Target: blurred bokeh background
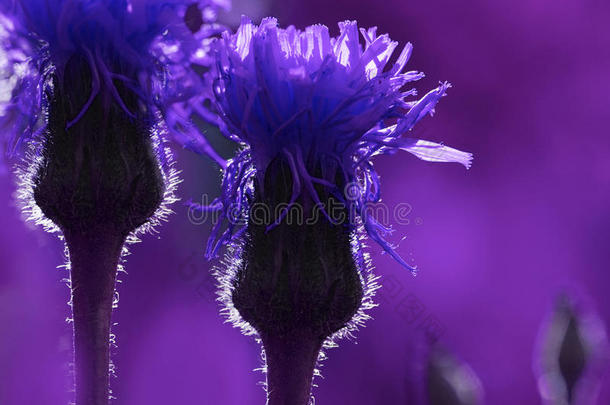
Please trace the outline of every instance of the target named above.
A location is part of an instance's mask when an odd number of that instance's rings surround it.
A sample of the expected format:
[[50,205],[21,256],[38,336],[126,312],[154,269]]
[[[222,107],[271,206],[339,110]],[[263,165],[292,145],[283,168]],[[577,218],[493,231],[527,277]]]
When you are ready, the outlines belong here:
[[[541,404],[537,371],[541,331],[562,291],[578,297],[585,311],[595,311],[603,323],[610,324],[610,60],[610,2],[603,0],[561,1],[546,0],[388,1],[344,0],[234,0],[234,11],[223,19],[236,25],[242,12],[258,20],[265,15],[277,16],[281,25],[327,24],[336,35],[338,21],[355,18],[362,27],[375,26],[402,44],[413,41],[414,51],[409,68],[426,72],[427,77],[416,85],[422,94],[443,79],[454,85],[434,116],[421,122],[416,135],[475,153],[474,165],[469,172],[458,165],[424,163],[407,154],[379,158],[375,164],[382,177],[382,195],[388,207],[409,203],[409,224],[394,227],[399,252],[421,268],[415,279],[375,246],[370,246],[377,272],[382,278],[381,304],[356,341],[344,341],[338,349],[331,350],[315,390],[316,404],[422,404],[429,342],[434,341],[478,376],[485,404]],[[263,403],[258,345],[221,320],[214,300],[210,266],[202,256],[210,224],[194,225],[189,221],[186,208],[179,202],[170,221],[132,248],[121,277],[119,309],[115,313],[117,344],[113,356],[118,378],[112,380],[117,405],[203,404],[236,405]],[[13,202],[14,181],[5,174],[0,179],[0,405],[42,404],[63,405],[69,402],[70,329],[67,323],[69,292],[65,284],[64,256],[61,241],[30,224],[25,226]],[[219,171],[208,161],[181,149],[175,152],[184,180],[179,191],[184,200],[218,193]],[[600,391],[596,404],[610,404],[610,375],[595,375]],[[215,143],[229,156],[230,147],[217,138]]]

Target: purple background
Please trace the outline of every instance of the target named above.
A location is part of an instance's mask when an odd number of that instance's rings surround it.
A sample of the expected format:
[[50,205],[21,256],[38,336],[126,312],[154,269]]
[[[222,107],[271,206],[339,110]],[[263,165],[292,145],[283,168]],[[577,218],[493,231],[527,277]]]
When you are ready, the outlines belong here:
[[[375,247],[371,247],[378,273],[388,280],[383,305],[373,311],[374,318],[358,335],[357,343],[346,341],[331,352],[315,391],[317,404],[416,404],[413,371],[422,364],[417,353],[425,318],[440,324],[442,344],[471,365],[484,385],[486,404],[540,404],[532,364],[537,333],[558,291],[567,286],[589,296],[603,321],[610,323],[609,265],[610,213],[610,99],[610,2],[599,0],[567,1],[395,1],[334,0],[260,2],[264,13],[278,16],[282,25],[328,24],[336,35],[336,21],[356,18],[363,27],[375,25],[401,43],[414,42],[415,50],[409,66],[428,74],[417,86],[423,94],[440,80],[450,80],[454,87],[438,107],[436,118],[423,120],[416,135],[475,153],[474,167],[468,172],[458,165],[424,163],[406,154],[377,159],[377,169],[383,177],[383,200],[392,208],[401,201],[411,204],[410,225],[396,226],[396,241],[407,235],[398,250],[421,268],[415,279]],[[256,343],[221,321],[210,294],[209,265],[201,256],[209,225],[190,225],[184,206],[175,205],[176,212],[155,236],[144,236],[144,242],[132,247],[121,281],[119,310],[115,313],[118,347],[114,357],[119,376],[112,383],[120,405],[211,404],[234,405],[264,403],[259,367],[259,350]],[[60,280],[68,275],[55,267],[63,263],[62,243],[31,225],[24,226],[12,202],[13,182],[6,176],[0,178],[1,224],[0,241],[0,405],[68,403],[70,344],[68,290]],[[186,198],[217,192],[219,172],[206,161],[184,151],[176,153],[185,179],[179,193]],[[416,297],[423,309],[417,320],[409,319],[401,304],[406,297]],[[610,378],[606,374],[598,404],[610,404]]]

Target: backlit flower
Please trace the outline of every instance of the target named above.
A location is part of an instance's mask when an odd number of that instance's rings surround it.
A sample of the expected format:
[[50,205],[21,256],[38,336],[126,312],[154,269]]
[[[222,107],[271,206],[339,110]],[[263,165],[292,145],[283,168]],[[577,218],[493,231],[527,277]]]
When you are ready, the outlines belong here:
[[75,401],[77,405],[106,405],[112,392],[109,388],[111,314],[115,303],[115,284],[126,242],[137,242],[137,234],[154,226],[171,211],[166,206],[174,201],[177,178],[165,140],[172,136],[196,151],[209,153],[205,139],[193,129],[192,116],[200,113],[192,108],[211,94],[194,66],[206,64],[205,39],[223,29],[211,23],[218,8],[224,5],[220,0],[183,1],[175,0],[10,0],[0,4],[0,34],[0,70],[3,93],[0,102],[0,128],[9,152],[17,151],[21,142],[28,145],[25,162],[19,166],[17,174],[20,184],[18,195],[29,218],[53,231],[61,232],[69,257],[72,317],[74,330],[74,357]]
[[216,255],[220,247],[239,236],[241,221],[235,221],[236,213],[247,219],[248,203],[252,195],[255,181],[262,186],[271,162],[278,157],[289,163],[292,180],[290,205],[303,197],[320,204],[319,191],[321,187],[349,206],[352,227],[359,216],[368,235],[404,266],[413,270],[384,238],[391,231],[365,213],[367,205],[380,201],[380,182],[371,160],[376,155],[406,151],[423,160],[434,162],[457,162],[469,169],[473,155],[440,144],[411,137],[409,132],[425,115],[432,114],[437,103],[451,86],[445,82],[418,99],[414,89],[405,89],[406,85],[423,77],[422,73],[404,70],[412,51],[411,43],[405,46],[394,64],[388,67],[388,62],[398,44],[385,35],[377,35],[376,28],[358,30],[355,21],[340,22],[340,36],[331,39],[327,26],[314,25],[300,31],[293,27],[281,29],[274,18],[264,19],[258,27],[245,17],[235,35],[225,33],[217,45],[218,77],[214,84],[218,109],[226,125],[225,133],[244,147],[229,163],[224,173],[223,195],[212,203],[210,208],[221,211],[228,221],[227,229],[221,234],[221,222],[215,228],[207,250],[208,257]]
[[391,231],[367,214],[367,206],[380,201],[380,181],[370,159],[377,155],[405,150],[423,160],[460,163],[469,168],[472,155],[442,145],[409,137],[408,133],[420,119],[431,113],[450,85],[445,82],[421,98],[411,100],[415,90],[404,90],[405,85],[422,77],[421,73],[403,71],[411,53],[411,44],[405,47],[393,66],[385,68],[397,44],[386,35],[377,36],[375,28],[360,31],[365,42],[362,46],[356,22],[341,22],[339,37],[331,38],[325,25],[313,25],[300,32],[293,27],[279,29],[274,18],[264,19],[258,27],[245,18],[234,36],[225,32],[215,46],[217,64],[214,83],[215,107],[224,121],[221,131],[242,146],[223,171],[222,195],[208,206],[195,208],[218,211],[224,220],[215,224],[207,248],[208,257],[214,257],[223,245],[230,246],[225,261],[216,274],[221,286],[219,297],[228,319],[245,333],[256,335],[264,347],[268,404],[287,403],[302,405],[311,403],[312,378],[327,348],[334,346],[337,339],[350,335],[370,317],[366,311],[375,306],[373,297],[378,286],[362,242],[363,230],[405,267],[413,270],[384,238]]

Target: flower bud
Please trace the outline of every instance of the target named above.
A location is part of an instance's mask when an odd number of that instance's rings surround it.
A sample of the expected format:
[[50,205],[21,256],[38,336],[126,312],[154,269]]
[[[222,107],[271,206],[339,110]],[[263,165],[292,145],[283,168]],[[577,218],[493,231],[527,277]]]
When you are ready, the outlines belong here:
[[[351,247],[352,227],[345,223],[332,223],[310,199],[301,198],[291,207],[283,220],[271,229],[269,227],[280,212],[277,208],[288,205],[291,197],[293,179],[287,161],[278,157],[270,165],[265,174],[264,195],[259,184],[255,188],[254,206],[263,207],[273,214],[264,221],[251,220],[248,225],[241,263],[234,278],[233,303],[243,318],[261,334],[282,335],[304,330],[322,341],[346,325],[361,306],[363,288],[359,270],[356,265]],[[320,189],[320,200],[330,202],[334,197]]]
[[150,219],[163,200],[165,185],[152,144],[149,112],[142,111],[135,95],[119,83],[115,83],[117,91],[127,110],[136,112],[138,119],[131,118],[125,110],[115,103],[106,103],[102,95],[95,97],[82,117],[68,128],[68,124],[72,118],[78,115],[89,96],[93,81],[90,67],[82,56],[75,55],[67,62],[64,74],[54,76],[54,90],[49,99],[48,114],[48,133],[45,139],[40,160],[33,179],[35,201],[47,218],[63,229],[69,229],[73,231],[94,228],[99,225],[111,225],[125,236]]

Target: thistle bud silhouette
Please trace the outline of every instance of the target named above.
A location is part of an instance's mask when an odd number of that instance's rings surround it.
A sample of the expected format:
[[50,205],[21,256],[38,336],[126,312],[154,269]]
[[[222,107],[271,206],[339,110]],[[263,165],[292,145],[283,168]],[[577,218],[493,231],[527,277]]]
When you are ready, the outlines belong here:
[[[116,104],[105,109],[101,97],[95,99],[81,119],[70,128],[66,129],[69,118],[75,115],[87,96],[92,80],[85,59],[75,56],[67,62],[62,83],[54,76],[54,93],[49,97],[48,117],[48,134],[45,139],[40,159],[32,179],[32,190],[35,203],[47,219],[60,229],[69,251],[74,329],[76,393],[77,404],[106,404],[108,398],[109,338],[116,276],[124,242],[128,235],[150,220],[163,201],[167,187],[166,178],[161,172],[149,133],[151,116],[133,120]],[[127,108],[138,108],[134,94],[119,87],[118,91]]]
[[[269,231],[272,221],[256,223],[250,220],[246,231],[241,263],[237,270],[233,281],[232,302],[241,315],[258,333],[264,346],[267,366],[267,383],[269,387],[269,404],[287,404],[286,399],[290,397],[293,404],[308,404],[310,396],[311,384],[320,349],[326,339],[347,325],[360,308],[364,294],[360,271],[356,264],[351,242],[351,231],[349,227],[332,223],[325,217],[320,217],[306,225],[288,214],[285,219]],[[293,181],[288,162],[280,157],[270,163],[266,172],[264,187],[256,184],[253,203],[269,207],[271,212],[278,212],[276,208],[289,202],[292,191],[291,186]],[[298,208],[303,210],[304,218],[314,218],[315,202],[309,198],[297,199]],[[335,198],[320,190],[320,198],[324,201]]]

